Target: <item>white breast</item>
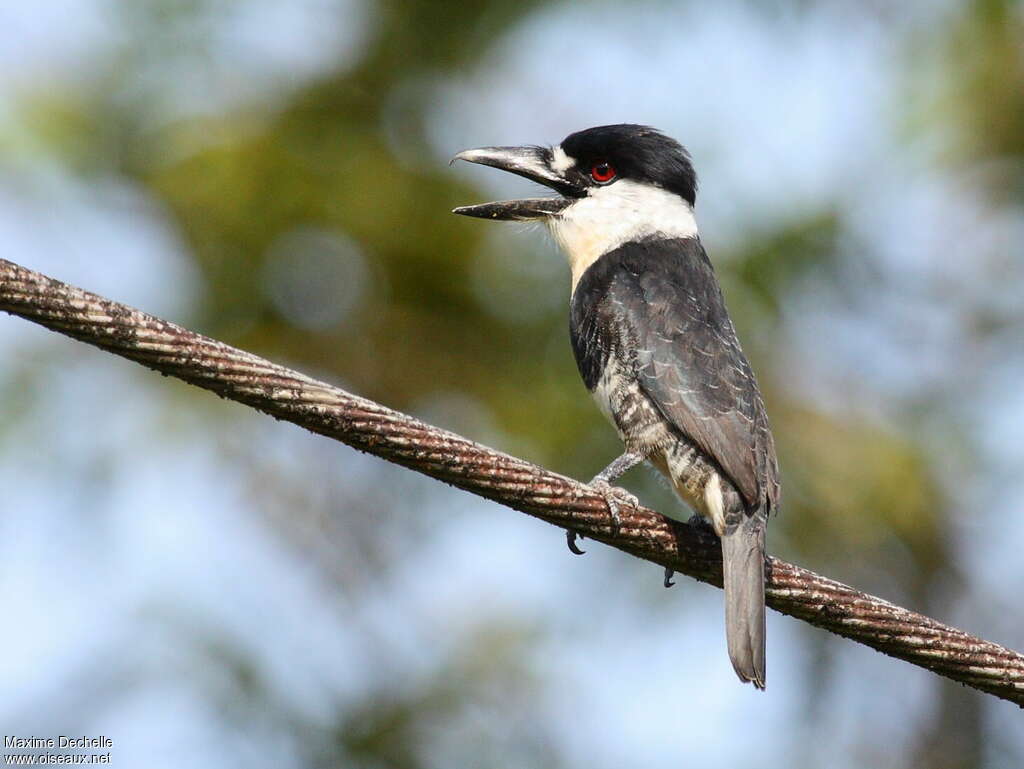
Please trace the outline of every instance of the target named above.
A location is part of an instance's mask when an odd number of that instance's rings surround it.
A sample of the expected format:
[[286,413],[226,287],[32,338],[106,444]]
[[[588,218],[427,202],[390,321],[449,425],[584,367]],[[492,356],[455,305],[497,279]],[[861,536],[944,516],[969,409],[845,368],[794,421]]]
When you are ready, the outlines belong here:
[[670,238],[696,237],[698,231],[692,208],[688,203],[677,195],[657,187],[628,180],[621,180],[607,186],[593,189],[590,194],[567,207],[560,215],[549,217],[547,221],[553,235],[567,256],[571,270],[573,291],[585,270],[601,256],[626,243],[657,234]]

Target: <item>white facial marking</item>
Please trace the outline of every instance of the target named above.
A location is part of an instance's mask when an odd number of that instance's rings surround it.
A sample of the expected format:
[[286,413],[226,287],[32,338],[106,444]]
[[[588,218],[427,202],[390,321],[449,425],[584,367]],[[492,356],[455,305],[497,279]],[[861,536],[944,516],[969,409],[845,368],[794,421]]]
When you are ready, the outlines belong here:
[[552,150],[552,157],[551,166],[552,170],[559,174],[563,174],[569,169],[576,165],[576,161],[565,153],[561,146],[555,146]]
[[687,202],[675,194],[654,186],[623,179],[603,187],[593,188],[588,195],[574,202],[559,215],[548,217],[547,222],[553,235],[567,256],[572,274],[572,290],[574,291],[582,275],[599,257],[625,243],[657,234],[670,238],[687,238],[697,236],[698,232],[692,208]]

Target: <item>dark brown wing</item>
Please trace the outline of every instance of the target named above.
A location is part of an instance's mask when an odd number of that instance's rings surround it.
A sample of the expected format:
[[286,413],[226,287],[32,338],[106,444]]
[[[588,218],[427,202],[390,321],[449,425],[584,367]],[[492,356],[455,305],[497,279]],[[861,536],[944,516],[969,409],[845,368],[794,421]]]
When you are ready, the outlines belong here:
[[762,399],[754,375],[741,349],[711,265],[699,240],[649,240],[624,246],[618,259],[621,267],[610,272],[609,297],[621,313],[629,334],[639,384],[668,420],[721,468],[744,498],[750,509],[759,508],[768,513],[777,506],[779,494],[776,457]]

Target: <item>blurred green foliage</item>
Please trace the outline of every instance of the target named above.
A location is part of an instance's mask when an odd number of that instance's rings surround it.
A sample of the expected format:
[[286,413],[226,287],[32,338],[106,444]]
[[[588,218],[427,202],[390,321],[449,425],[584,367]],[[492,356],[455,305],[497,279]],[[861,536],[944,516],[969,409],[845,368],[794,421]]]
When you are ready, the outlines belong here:
[[1011,0],[980,0],[967,5],[954,20],[936,53],[939,60],[935,70],[941,83],[935,90],[930,117],[935,120],[950,121],[955,128],[951,144],[947,148],[952,158],[968,167],[981,168],[986,175],[985,184],[990,192],[1002,199],[1012,198],[1020,205],[1024,200],[1024,87],[1024,57],[1021,52],[1024,38],[1024,17],[1020,12],[1020,4]]

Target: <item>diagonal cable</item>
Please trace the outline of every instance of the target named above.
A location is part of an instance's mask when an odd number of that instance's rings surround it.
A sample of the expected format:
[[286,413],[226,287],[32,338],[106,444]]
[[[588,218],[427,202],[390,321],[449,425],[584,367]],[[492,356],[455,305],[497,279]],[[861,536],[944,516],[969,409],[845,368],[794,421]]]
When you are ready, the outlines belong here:
[[[287,421],[364,451],[707,583],[721,586],[721,556],[717,539],[712,533],[674,521],[650,509],[622,507],[620,529],[613,532],[605,498],[577,481],[487,447],[187,329],[0,259],[0,309]],[[795,565],[768,558],[767,603],[773,609],[1024,707],[1024,656]]]

